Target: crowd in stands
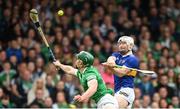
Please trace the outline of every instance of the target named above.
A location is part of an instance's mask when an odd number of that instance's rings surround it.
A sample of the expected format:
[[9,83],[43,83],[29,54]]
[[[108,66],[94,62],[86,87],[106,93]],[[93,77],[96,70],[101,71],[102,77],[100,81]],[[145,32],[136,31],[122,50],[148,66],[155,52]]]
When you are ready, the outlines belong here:
[[[49,58],[48,50],[43,42],[29,16],[29,11],[33,8],[37,9],[39,13],[39,17],[41,25],[56,58],[62,63],[75,66],[74,62],[76,58],[75,54],[83,50],[90,52],[95,57],[94,64],[101,74],[108,88],[113,88],[114,85],[112,72],[102,66],[101,62],[105,62],[112,52],[118,51],[116,43],[119,37],[125,35],[132,36],[135,41],[135,46],[133,49],[134,54],[138,57],[140,62],[139,69],[152,70],[156,72],[156,74],[152,76],[147,76],[139,73],[135,79],[135,99],[133,108],[180,108],[180,0],[0,0],[0,108],[30,107],[33,108],[37,107],[44,108],[74,108],[83,107],[84,109],[88,107],[96,107],[95,103],[91,100],[86,103],[77,103],[72,100],[75,95],[83,93],[83,90],[76,78],[70,75],[66,75],[62,70],[57,70]],[[60,9],[64,10],[64,16],[58,16],[57,12]]]

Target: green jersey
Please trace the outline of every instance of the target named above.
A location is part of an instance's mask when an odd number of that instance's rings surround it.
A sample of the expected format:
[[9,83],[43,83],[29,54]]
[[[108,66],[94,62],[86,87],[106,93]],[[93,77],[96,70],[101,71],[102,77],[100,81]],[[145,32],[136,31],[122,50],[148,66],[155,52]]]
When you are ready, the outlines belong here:
[[83,73],[81,73],[78,69],[77,74],[78,79],[79,77],[80,82],[86,92],[87,88],[88,90],[88,81],[93,80],[91,79],[96,79],[98,83],[97,91],[95,93],[91,98],[97,103],[104,95],[110,93],[108,94],[112,94],[112,90],[109,90],[107,89],[105,84],[102,78],[98,72],[97,69],[92,66],[88,67],[87,66]]

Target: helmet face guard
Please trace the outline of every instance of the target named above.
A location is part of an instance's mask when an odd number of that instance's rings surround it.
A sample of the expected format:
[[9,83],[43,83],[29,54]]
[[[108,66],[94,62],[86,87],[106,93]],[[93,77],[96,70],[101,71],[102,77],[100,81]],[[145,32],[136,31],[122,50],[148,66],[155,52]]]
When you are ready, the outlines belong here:
[[132,37],[128,36],[123,36],[119,38],[118,43],[123,42],[125,42],[128,46],[128,50],[131,51],[134,45],[134,39]]
[[81,60],[86,67],[93,65],[94,59],[93,55],[92,55],[89,53],[85,51],[82,51],[76,55],[77,58]]

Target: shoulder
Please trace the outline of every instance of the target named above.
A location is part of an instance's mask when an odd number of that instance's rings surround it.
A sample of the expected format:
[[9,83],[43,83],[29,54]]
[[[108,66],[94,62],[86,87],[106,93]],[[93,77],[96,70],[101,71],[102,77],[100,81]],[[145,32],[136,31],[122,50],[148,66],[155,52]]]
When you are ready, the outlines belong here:
[[96,68],[92,67],[90,68],[88,68],[85,73],[86,74],[84,74],[87,79],[97,78],[98,74],[98,72]]
[[130,55],[129,58],[130,61],[135,62],[139,62],[139,59],[134,55]]
[[115,56],[115,57],[119,56],[123,56],[118,52],[114,52],[114,54],[113,52],[111,56]]
[[130,55],[127,60],[127,61],[128,66],[126,67],[138,68],[139,64],[139,59],[134,55]]
[[87,68],[85,72],[85,74],[88,74],[86,75],[90,74],[94,74],[98,73],[98,71],[95,67],[91,66],[92,67]]

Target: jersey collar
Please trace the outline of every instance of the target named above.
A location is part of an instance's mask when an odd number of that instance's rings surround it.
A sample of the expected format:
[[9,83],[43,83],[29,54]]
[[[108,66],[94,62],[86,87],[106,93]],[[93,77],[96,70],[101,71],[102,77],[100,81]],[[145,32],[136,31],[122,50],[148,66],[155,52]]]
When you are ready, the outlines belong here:
[[87,69],[93,66],[88,66],[90,67],[85,67],[85,68],[82,72],[83,75]]
[[88,67],[84,68],[84,70],[82,72],[83,75],[84,73]]
[[126,54],[121,56],[124,57],[134,54],[132,52],[132,51],[130,51]]

